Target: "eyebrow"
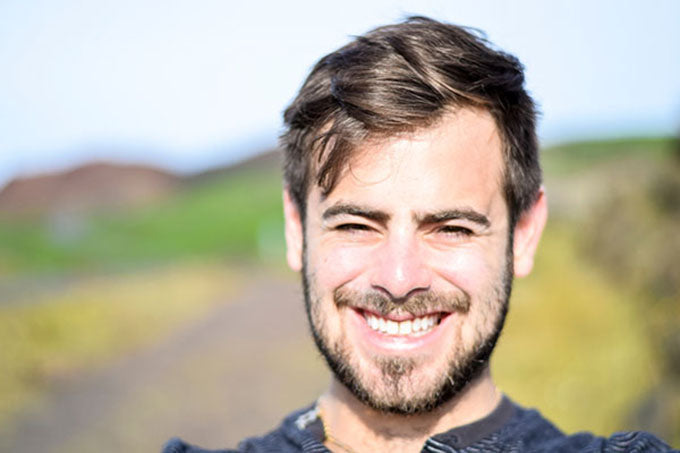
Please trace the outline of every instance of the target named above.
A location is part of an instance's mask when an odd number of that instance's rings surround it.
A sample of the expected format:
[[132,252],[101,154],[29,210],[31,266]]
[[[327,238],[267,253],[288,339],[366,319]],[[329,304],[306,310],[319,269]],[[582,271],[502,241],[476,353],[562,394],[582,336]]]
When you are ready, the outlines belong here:
[[467,220],[480,225],[486,228],[490,227],[491,223],[488,218],[488,217],[472,209],[454,209],[452,210],[447,210],[421,215],[417,215],[416,219],[419,223],[432,224],[445,222],[451,220]]
[[[480,225],[486,228],[490,227],[491,223],[488,217],[472,209],[458,209],[446,210],[425,214],[417,214],[413,217],[418,223],[431,224],[441,223],[452,220],[467,220]],[[387,213],[383,211],[372,209],[349,203],[338,203],[325,210],[322,215],[323,220],[327,220],[333,217],[341,215],[349,215],[363,217],[381,223],[387,223],[391,216]]]
[[390,218],[390,215],[383,211],[368,208],[353,204],[345,203],[338,203],[325,210],[322,215],[323,220],[327,220],[333,217],[341,215],[349,215],[362,217],[380,223],[387,223]]

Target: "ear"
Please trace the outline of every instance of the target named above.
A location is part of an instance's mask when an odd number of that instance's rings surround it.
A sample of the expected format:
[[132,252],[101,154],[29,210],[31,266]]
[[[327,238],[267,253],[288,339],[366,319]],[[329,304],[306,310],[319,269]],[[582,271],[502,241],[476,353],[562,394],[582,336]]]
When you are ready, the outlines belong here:
[[287,261],[290,268],[298,273],[302,268],[302,261],[303,228],[299,210],[296,204],[292,199],[287,188],[283,189],[283,202],[285,225],[285,237],[287,248]]
[[538,198],[531,208],[523,213],[515,226],[513,247],[514,257],[514,274],[518,277],[523,277],[529,274],[533,267],[535,253],[547,219],[548,210],[547,205],[547,199],[544,188],[541,186]]

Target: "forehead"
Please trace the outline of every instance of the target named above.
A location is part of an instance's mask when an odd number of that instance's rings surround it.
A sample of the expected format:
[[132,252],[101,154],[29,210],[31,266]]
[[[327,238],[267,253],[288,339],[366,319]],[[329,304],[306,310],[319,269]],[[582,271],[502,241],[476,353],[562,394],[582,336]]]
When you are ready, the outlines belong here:
[[341,198],[364,199],[373,204],[398,199],[405,203],[428,203],[430,208],[437,208],[436,204],[449,205],[455,198],[459,204],[488,203],[490,197],[500,194],[503,171],[502,143],[493,117],[486,110],[467,108],[462,108],[444,115],[434,126],[411,133],[371,140],[356,148],[333,189],[325,198],[317,187],[310,192],[310,200],[325,204]]

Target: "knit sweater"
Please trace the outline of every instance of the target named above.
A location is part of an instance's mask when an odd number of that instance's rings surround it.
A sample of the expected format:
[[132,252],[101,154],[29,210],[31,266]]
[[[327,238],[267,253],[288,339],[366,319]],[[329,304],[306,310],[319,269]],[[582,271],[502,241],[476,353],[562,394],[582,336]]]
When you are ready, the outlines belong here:
[[[606,438],[584,432],[571,435],[564,434],[536,411],[523,408],[505,397],[496,409],[483,419],[433,436],[427,439],[420,452],[429,453],[535,453],[541,452],[562,453],[570,452],[607,453],[636,452],[678,452],[656,437],[646,432],[621,432]],[[261,437],[250,438],[241,442],[236,450],[207,450],[192,446],[179,439],[172,439],[164,446],[163,453],[214,453],[245,452],[249,453],[270,452],[286,453],[291,452],[330,452],[323,444],[324,439],[323,428],[315,405],[292,413],[287,417],[277,429]]]

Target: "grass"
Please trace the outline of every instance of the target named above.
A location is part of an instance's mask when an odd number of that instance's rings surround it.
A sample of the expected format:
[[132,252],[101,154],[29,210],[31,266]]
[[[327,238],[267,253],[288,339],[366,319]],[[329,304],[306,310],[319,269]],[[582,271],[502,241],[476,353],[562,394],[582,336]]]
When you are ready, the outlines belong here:
[[223,267],[207,263],[193,263],[113,277],[102,277],[89,280],[36,300],[20,300],[0,306],[0,361],[4,370],[0,374],[0,427],[15,412],[36,397],[47,380],[97,367],[112,359],[155,341],[180,325],[200,316],[230,293],[234,292],[238,286],[235,275]]
[[131,211],[70,218],[66,227],[60,226],[59,219],[42,223],[17,221],[0,223],[0,274],[71,269],[110,269],[133,263],[151,263],[199,256],[220,257],[256,257],[263,254],[262,246],[266,245],[271,250],[264,255],[282,256],[283,245],[282,235],[272,239],[271,230],[282,231],[281,184],[279,174],[273,170],[266,172],[244,172],[225,179],[216,179],[190,187],[159,204]]
[[574,228],[553,225],[546,232],[539,249],[534,274],[524,280],[517,280],[507,325],[493,359],[493,371],[502,389],[525,406],[540,407],[542,413],[567,432],[587,430],[604,436],[629,427],[625,425],[627,416],[645,393],[655,384],[658,372],[639,309],[632,295],[622,287],[615,287],[596,269],[578,255]]
[[[281,191],[280,172],[277,167],[261,170],[245,170],[222,178],[218,177],[186,188],[161,203],[134,210],[88,216],[66,215],[43,222],[15,221],[0,221],[0,274],[71,269],[109,269],[140,262],[149,263],[200,256],[220,257],[225,256],[279,258],[283,255]],[[591,168],[619,156],[636,155],[664,158],[677,149],[677,143],[671,138],[640,138],[583,142],[552,147],[543,151],[543,166],[548,177],[568,175],[585,168]]]
[[[625,427],[625,418],[643,394],[657,382],[659,371],[639,311],[643,305],[624,284],[615,285],[577,253],[579,225],[553,223],[547,231],[539,249],[534,275],[516,283],[508,324],[493,360],[493,371],[501,387],[521,404],[535,406],[566,431],[590,430],[603,435]],[[283,250],[279,170],[247,172],[193,186],[159,204],[144,209],[79,219],[70,233],[62,236],[53,223],[0,223],[0,274],[35,275],[38,280],[41,272],[125,269],[132,264],[174,262],[187,264],[187,259],[232,257],[282,262]],[[97,278],[51,294],[43,300],[14,301],[0,306],[0,361],[4,368],[0,378],[0,426],[14,410],[34,398],[42,383],[49,378],[96,366],[158,339],[182,323],[202,315],[235,278],[214,265],[180,264],[139,273]],[[569,176],[624,155],[643,155],[666,159],[674,148],[670,138],[580,143],[555,147],[542,154],[547,178]]]
[[553,146],[542,150],[541,156],[543,169],[547,175],[556,176],[573,173],[585,169],[590,169],[600,164],[609,162],[613,159],[631,156],[643,156],[647,159],[666,159],[671,153],[680,153],[677,139],[672,137],[639,137],[637,138],[625,138],[576,142]]

